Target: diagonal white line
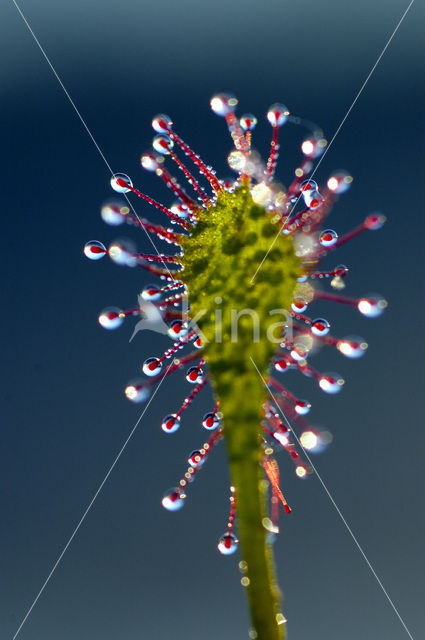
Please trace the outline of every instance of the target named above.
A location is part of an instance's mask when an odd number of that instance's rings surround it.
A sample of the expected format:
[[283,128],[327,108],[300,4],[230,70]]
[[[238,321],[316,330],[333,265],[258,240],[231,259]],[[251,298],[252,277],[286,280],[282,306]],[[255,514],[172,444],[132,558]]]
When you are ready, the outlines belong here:
[[94,503],[99,495],[112,472],[135,432],[147,410],[164,380],[169,369],[174,364],[172,360],[163,377],[158,384],[153,393],[146,406],[138,419],[106,474],[71,535],[53,566],[51,570],[28,610],[13,637],[12,640],[17,638],[22,628],[45,589],[78,531],[86,518]]
[[[66,88],[61,79],[39,41],[16,1],[17,0],[12,0],[12,1],[21,17],[50,68],[69,101],[75,112],[93,143],[111,175],[115,174],[97,142]],[[148,231],[142,226],[141,227],[146,235],[159,258],[160,254]],[[123,195],[138,221],[142,224],[141,220],[134,208],[127,195],[124,193]],[[174,280],[173,274],[169,270],[166,262],[162,260],[162,263],[172,280]]]
[[354,542],[370,570],[402,625],[410,639],[414,639],[381,581],[364,551],[335,501],[321,476],[317,470],[306,450],[305,450],[285,414],[281,409],[269,386],[263,377],[252,357],[250,356],[251,361],[259,376],[274,402],[291,433],[302,450],[311,467],[339,516]]
[[[312,179],[321,163],[329,150],[359,98],[390,44],[408,12],[413,4],[414,0],[411,0],[392,33],[372,68],[367,76],[342,120],[329,143],[325,151],[318,162],[309,178]],[[287,220],[295,208],[302,194],[300,194],[284,221],[282,225],[256,270],[250,282],[252,283],[268,256],[285,225]]]

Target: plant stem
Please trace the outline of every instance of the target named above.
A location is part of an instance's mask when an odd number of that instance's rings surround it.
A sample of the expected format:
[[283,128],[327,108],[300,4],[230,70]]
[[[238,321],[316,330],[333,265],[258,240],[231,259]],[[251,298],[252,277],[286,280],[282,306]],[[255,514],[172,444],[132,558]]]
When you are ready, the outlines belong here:
[[233,385],[222,385],[219,380],[216,389],[220,402],[220,407],[226,417],[225,436],[229,458],[232,484],[235,488],[238,529],[242,558],[247,564],[246,576],[250,579],[246,588],[253,627],[257,633],[258,640],[283,640],[285,636],[284,624],[278,624],[276,616],[280,611],[280,591],[276,582],[274,562],[272,549],[266,538],[267,533],[262,523],[266,513],[266,500],[267,484],[265,480],[261,463],[262,452],[260,438],[261,426],[261,411],[263,389],[252,376],[236,376]]

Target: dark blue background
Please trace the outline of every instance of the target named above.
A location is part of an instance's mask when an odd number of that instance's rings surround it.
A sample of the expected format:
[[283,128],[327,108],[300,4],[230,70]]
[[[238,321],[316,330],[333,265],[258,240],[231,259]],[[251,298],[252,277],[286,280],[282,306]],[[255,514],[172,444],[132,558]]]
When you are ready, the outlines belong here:
[[[159,354],[169,343],[150,333],[129,344],[131,322],[116,333],[106,333],[97,325],[97,313],[108,304],[129,308],[148,279],[142,272],[118,268],[106,260],[95,265],[81,257],[84,242],[95,237],[108,243],[118,235],[100,221],[99,206],[110,194],[108,171],[11,2],[4,2],[1,28],[2,192],[2,411],[0,435],[0,637],[10,639],[140,413],[121,393],[146,356]],[[337,261],[350,265],[347,294],[381,291],[391,303],[383,319],[367,320],[351,309],[316,304],[316,312],[330,318],[336,335],[361,334],[371,344],[363,360],[351,363],[328,351],[316,357],[317,368],[341,371],[348,381],[342,394],[334,398],[319,393],[306,378],[290,377],[291,389],[314,402],[312,420],[326,425],[335,435],[333,446],[316,461],[319,470],[408,626],[418,639],[423,631],[424,560],[422,387],[421,230],[423,203],[421,117],[421,10],[415,2],[317,173],[320,182],[341,166],[354,174],[355,182],[333,213],[329,223],[342,234],[372,211],[384,211],[389,221],[381,232],[367,234],[340,250]],[[21,0],[25,14],[114,170],[129,172],[136,184],[167,204],[170,194],[149,174],[139,171],[139,157],[151,141],[150,117],[161,110],[171,114],[178,130],[223,176],[230,173],[225,160],[231,146],[223,122],[209,112],[208,100],[215,90],[232,90],[239,97],[241,112],[253,111],[260,119],[255,145],[265,151],[271,131],[263,116],[271,102],[282,100],[295,114],[316,120],[331,138],[406,7],[402,0],[301,2],[192,2],[57,2]],[[222,445],[193,484],[184,512],[169,515],[160,507],[161,494],[183,474],[186,455],[204,440],[199,418],[211,405],[210,391],[187,413],[180,431],[167,439],[158,426],[162,416],[176,409],[188,386],[182,376],[160,389],[129,446],[21,632],[21,640],[246,639],[249,622],[235,557],[223,558],[217,554],[216,540],[224,531],[228,507],[226,459]],[[283,520],[276,551],[290,640],[402,640],[407,636],[316,478],[298,481],[288,460],[282,458],[282,485],[294,512]],[[299,159],[300,132],[283,130],[280,178],[286,184]],[[149,249],[144,236],[134,235],[141,250]],[[137,211],[155,216],[137,201]]]

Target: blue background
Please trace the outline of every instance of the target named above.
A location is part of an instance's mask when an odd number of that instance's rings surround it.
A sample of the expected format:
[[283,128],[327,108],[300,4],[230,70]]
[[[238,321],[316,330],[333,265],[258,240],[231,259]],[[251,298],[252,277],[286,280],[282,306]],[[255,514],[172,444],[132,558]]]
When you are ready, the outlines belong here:
[[[92,264],[81,256],[85,241],[95,238],[108,243],[122,233],[102,224],[98,207],[110,194],[108,171],[12,3],[4,1],[1,20],[2,202],[1,338],[2,362],[0,450],[0,637],[10,640],[141,411],[121,394],[146,357],[159,354],[169,344],[161,336],[141,334],[129,345],[132,323],[111,334],[97,324],[97,313],[106,306],[134,307],[139,289],[150,280],[142,271],[119,268],[107,261]],[[325,424],[334,434],[334,445],[314,462],[414,636],[423,634],[424,553],[422,386],[421,233],[423,200],[421,118],[423,71],[421,64],[423,10],[415,2],[317,172],[320,183],[335,169],[346,168],[356,177],[352,189],[341,198],[328,223],[342,234],[369,213],[380,209],[389,219],[381,232],[366,234],[338,252],[337,260],[350,266],[346,292],[352,296],[379,290],[389,301],[388,312],[380,320],[367,320],[351,309],[317,303],[314,314],[329,317],[336,335],[361,334],[371,346],[365,358],[355,363],[327,350],[314,359],[319,369],[340,371],[348,381],[338,398],[321,394],[308,380],[292,375],[288,382],[295,394],[313,401],[312,422]],[[113,169],[131,174],[136,185],[167,204],[171,196],[153,175],[139,171],[139,156],[151,143],[150,117],[161,110],[172,115],[178,131],[225,177],[230,142],[222,120],[210,113],[208,102],[215,90],[232,90],[239,98],[241,112],[251,111],[260,118],[254,145],[265,153],[271,131],[263,116],[271,102],[283,101],[293,113],[317,121],[330,140],[408,4],[399,0],[299,2],[194,2],[74,1],[70,3],[22,0],[22,9]],[[183,374],[160,389],[128,447],[21,632],[21,640],[247,639],[249,621],[235,556],[226,559],[218,555],[215,542],[225,529],[228,507],[228,481],[224,448],[219,446],[192,488],[183,512],[169,515],[160,505],[162,493],[182,476],[187,454],[205,439],[199,420],[213,402],[209,391],[188,411],[179,432],[167,438],[158,427],[163,415],[177,408],[187,389]],[[290,640],[404,640],[406,634],[316,478],[298,481],[289,460],[282,456],[282,485],[294,513],[282,519],[282,531],[275,548]],[[300,131],[283,129],[279,177],[286,185],[299,161]],[[150,250],[143,234],[133,234],[141,250]],[[136,201],[139,213],[156,216]]]

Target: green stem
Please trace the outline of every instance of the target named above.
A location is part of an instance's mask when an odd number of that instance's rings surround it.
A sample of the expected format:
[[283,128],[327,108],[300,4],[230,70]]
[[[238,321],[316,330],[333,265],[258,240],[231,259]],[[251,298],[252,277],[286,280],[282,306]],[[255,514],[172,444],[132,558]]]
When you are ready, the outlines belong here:
[[238,534],[240,541],[242,558],[247,564],[246,576],[249,580],[247,591],[248,600],[253,627],[257,633],[258,640],[284,640],[285,636],[284,624],[278,624],[277,616],[280,612],[280,591],[275,578],[275,569],[272,549],[266,538],[267,532],[263,525],[266,512],[267,486],[261,464],[262,452],[260,436],[261,428],[261,397],[264,393],[262,386],[254,376],[235,376],[234,384],[228,386],[219,382],[215,386],[220,402],[220,407],[226,417],[225,436],[230,463],[231,479],[235,489],[238,524]]

